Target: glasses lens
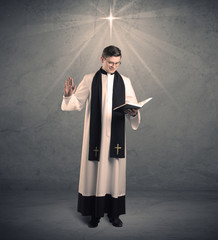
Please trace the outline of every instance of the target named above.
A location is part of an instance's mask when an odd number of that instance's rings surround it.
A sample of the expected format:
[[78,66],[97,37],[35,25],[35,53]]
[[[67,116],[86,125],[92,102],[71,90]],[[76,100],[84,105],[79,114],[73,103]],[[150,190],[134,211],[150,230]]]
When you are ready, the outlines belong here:
[[115,63],[113,62],[109,62],[107,63],[111,66],[116,65],[114,66],[118,66],[122,63],[120,62]]

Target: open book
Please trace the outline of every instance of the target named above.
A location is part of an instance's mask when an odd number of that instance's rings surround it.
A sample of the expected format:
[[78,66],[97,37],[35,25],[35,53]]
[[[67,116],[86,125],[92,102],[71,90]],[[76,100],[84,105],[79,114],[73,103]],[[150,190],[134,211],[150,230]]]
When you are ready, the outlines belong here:
[[149,102],[152,98],[149,98],[145,100],[138,103],[131,103],[129,102],[121,105],[113,109],[114,111],[123,112],[128,109],[138,109],[142,108],[145,104]]

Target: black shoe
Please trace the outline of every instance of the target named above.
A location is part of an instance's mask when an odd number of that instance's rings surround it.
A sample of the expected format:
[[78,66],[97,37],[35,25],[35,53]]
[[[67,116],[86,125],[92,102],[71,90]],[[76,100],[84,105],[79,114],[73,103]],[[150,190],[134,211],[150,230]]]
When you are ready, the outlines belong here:
[[98,218],[92,217],[88,225],[88,227],[93,228],[97,227],[99,222],[100,222],[100,218]]
[[123,223],[119,217],[111,218],[110,216],[109,219],[113,226],[118,227],[122,227],[123,225]]

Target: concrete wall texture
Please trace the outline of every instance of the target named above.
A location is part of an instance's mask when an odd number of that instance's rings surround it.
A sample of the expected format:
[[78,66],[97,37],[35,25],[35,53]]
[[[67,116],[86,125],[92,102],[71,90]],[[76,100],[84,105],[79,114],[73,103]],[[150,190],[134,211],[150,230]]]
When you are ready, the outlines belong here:
[[[113,1],[49,0],[38,1],[28,0],[20,1],[1,1],[0,6],[1,10],[0,21],[1,32],[0,41],[0,71],[1,75],[0,100],[0,181],[1,189],[23,189],[64,188],[77,190],[80,164],[84,112],[62,112],[60,106],[62,99],[64,82],[69,75],[73,76],[77,85],[81,81],[84,74],[97,71],[100,66],[100,57],[102,49],[109,44],[114,44],[121,48],[123,56],[119,72],[131,78],[138,100],[154,97],[152,101],[141,110],[142,121],[138,131],[132,131],[127,123],[127,188],[131,190],[218,190],[218,117],[218,75],[217,71],[218,61],[218,1],[158,0]],[[109,21],[101,18],[109,16],[110,7],[114,16],[121,18],[113,21],[112,35],[110,39]]]

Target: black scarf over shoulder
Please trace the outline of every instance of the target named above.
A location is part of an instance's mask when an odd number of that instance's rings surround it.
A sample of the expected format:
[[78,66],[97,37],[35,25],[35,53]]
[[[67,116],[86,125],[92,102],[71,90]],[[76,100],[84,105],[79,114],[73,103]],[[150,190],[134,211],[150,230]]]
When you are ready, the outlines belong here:
[[[113,111],[114,108],[120,105],[125,103],[125,86],[122,78],[120,74],[116,71],[114,74],[113,95],[112,104],[112,110],[111,108],[112,114],[111,131],[110,150],[109,157],[114,158],[125,158],[125,114]],[[101,122],[102,116],[102,74],[108,75],[106,74],[108,73],[101,68],[94,76],[92,83],[91,94],[91,111],[90,118],[89,153],[89,161],[99,161],[101,153],[101,138],[102,126]],[[107,158],[109,156],[102,156]]]

